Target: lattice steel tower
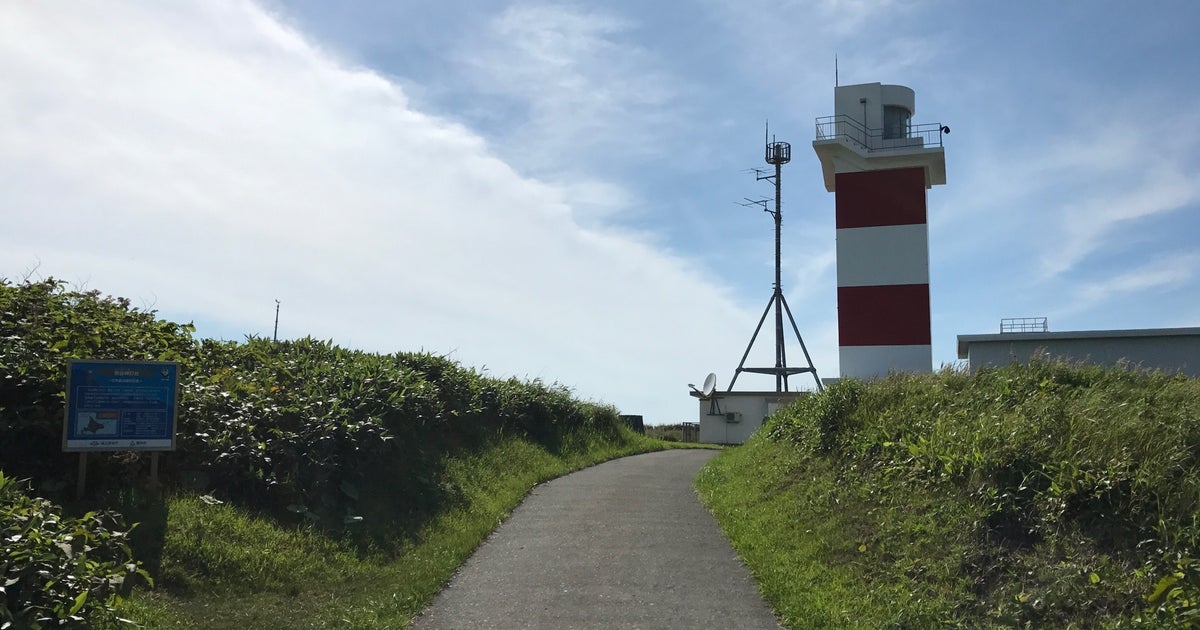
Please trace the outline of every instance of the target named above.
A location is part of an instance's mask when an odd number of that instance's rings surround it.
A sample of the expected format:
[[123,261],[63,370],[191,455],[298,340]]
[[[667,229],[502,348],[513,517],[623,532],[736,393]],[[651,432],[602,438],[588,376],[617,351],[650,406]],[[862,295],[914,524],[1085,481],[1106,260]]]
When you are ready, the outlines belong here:
[[[774,188],[774,210],[769,209],[768,200],[755,201],[751,200],[749,205],[758,205],[773,217],[775,226],[775,272],[773,293],[757,325],[727,390],[731,392],[739,375],[743,372],[776,375],[776,392],[788,391],[788,377],[795,374],[812,373],[818,391],[823,388],[782,290],[781,279],[781,228],[782,224],[781,195],[781,166],[791,161],[791,148],[788,142],[775,141],[773,138],[765,142],[765,161],[774,166],[774,174],[756,170],[756,181],[772,181]],[[775,315],[775,367],[744,367],[745,362],[769,313],[773,307]],[[790,323],[805,358],[807,367],[789,367],[787,363],[784,328],[784,314]]]

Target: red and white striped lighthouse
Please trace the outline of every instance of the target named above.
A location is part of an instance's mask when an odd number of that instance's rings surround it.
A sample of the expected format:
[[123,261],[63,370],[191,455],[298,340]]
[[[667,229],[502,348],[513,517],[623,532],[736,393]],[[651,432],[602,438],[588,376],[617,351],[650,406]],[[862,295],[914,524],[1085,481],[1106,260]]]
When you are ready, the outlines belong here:
[[950,129],[939,124],[914,125],[915,96],[911,88],[873,83],[835,87],[835,115],[817,119],[817,138],[812,144],[821,162],[827,191],[835,192],[840,374],[849,377],[872,378],[886,375],[890,371],[930,372],[932,363],[926,189],[945,182],[945,160],[941,139]]

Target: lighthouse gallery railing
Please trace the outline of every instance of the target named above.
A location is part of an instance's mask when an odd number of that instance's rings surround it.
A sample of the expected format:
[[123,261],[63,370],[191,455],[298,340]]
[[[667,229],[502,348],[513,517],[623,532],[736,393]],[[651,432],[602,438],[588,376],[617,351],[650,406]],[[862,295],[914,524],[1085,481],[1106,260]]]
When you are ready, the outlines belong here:
[[884,129],[870,129],[851,117],[844,115],[816,118],[816,140],[840,140],[861,151],[874,152],[942,147],[943,126],[938,123],[931,123],[906,126],[903,135],[896,137],[885,137]]

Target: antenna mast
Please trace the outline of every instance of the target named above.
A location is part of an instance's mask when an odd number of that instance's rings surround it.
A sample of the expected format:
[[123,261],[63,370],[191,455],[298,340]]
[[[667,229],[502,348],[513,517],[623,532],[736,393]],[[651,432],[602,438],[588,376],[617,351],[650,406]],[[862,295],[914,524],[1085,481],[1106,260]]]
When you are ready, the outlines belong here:
[[[767,200],[748,200],[747,205],[759,205],[773,217],[775,225],[775,273],[773,293],[761,317],[727,390],[731,392],[739,374],[745,372],[776,375],[776,392],[788,391],[788,376],[796,374],[811,372],[819,392],[823,387],[782,291],[781,278],[781,230],[782,220],[781,197],[781,167],[790,161],[790,144],[769,137],[769,124],[765,131],[765,161],[774,166],[774,174],[766,174],[756,169],[756,181],[770,180],[774,186],[774,211],[770,210]],[[743,367],[756,339],[773,306],[775,311],[775,366],[768,368]],[[785,312],[806,359],[807,367],[787,367],[783,318]]]

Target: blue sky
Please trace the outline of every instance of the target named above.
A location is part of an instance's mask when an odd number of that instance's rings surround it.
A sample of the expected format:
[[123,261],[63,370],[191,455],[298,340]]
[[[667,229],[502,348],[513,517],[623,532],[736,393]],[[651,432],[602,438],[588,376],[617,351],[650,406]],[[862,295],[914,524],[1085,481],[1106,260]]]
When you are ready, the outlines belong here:
[[[1200,326],[1200,47],[1194,34],[1200,6],[1190,2],[1003,3],[837,0],[810,2],[357,2],[208,0],[193,2],[37,2],[0,5],[0,213],[0,277],[51,276],[132,299],[174,320],[195,321],[202,336],[270,335],[276,298],[282,301],[280,336],[316,336],[372,351],[429,350],[493,373],[556,381],[656,423],[695,419],[696,404],[685,387],[713,370],[727,384],[772,289],[772,224],[768,216],[737,201],[771,194],[745,170],[761,166],[763,123],[794,148],[784,172],[784,290],[821,375],[837,374],[833,206],[811,146],[814,118],[832,113],[835,53],[842,83],[893,82],[916,90],[916,123],[946,123],[947,185],[929,190],[934,363],[954,362],[956,334],[997,331],[1001,317],[1047,316],[1052,330]],[[771,378],[744,375],[738,388],[771,388]],[[768,364],[769,340],[759,342],[750,363]]]

